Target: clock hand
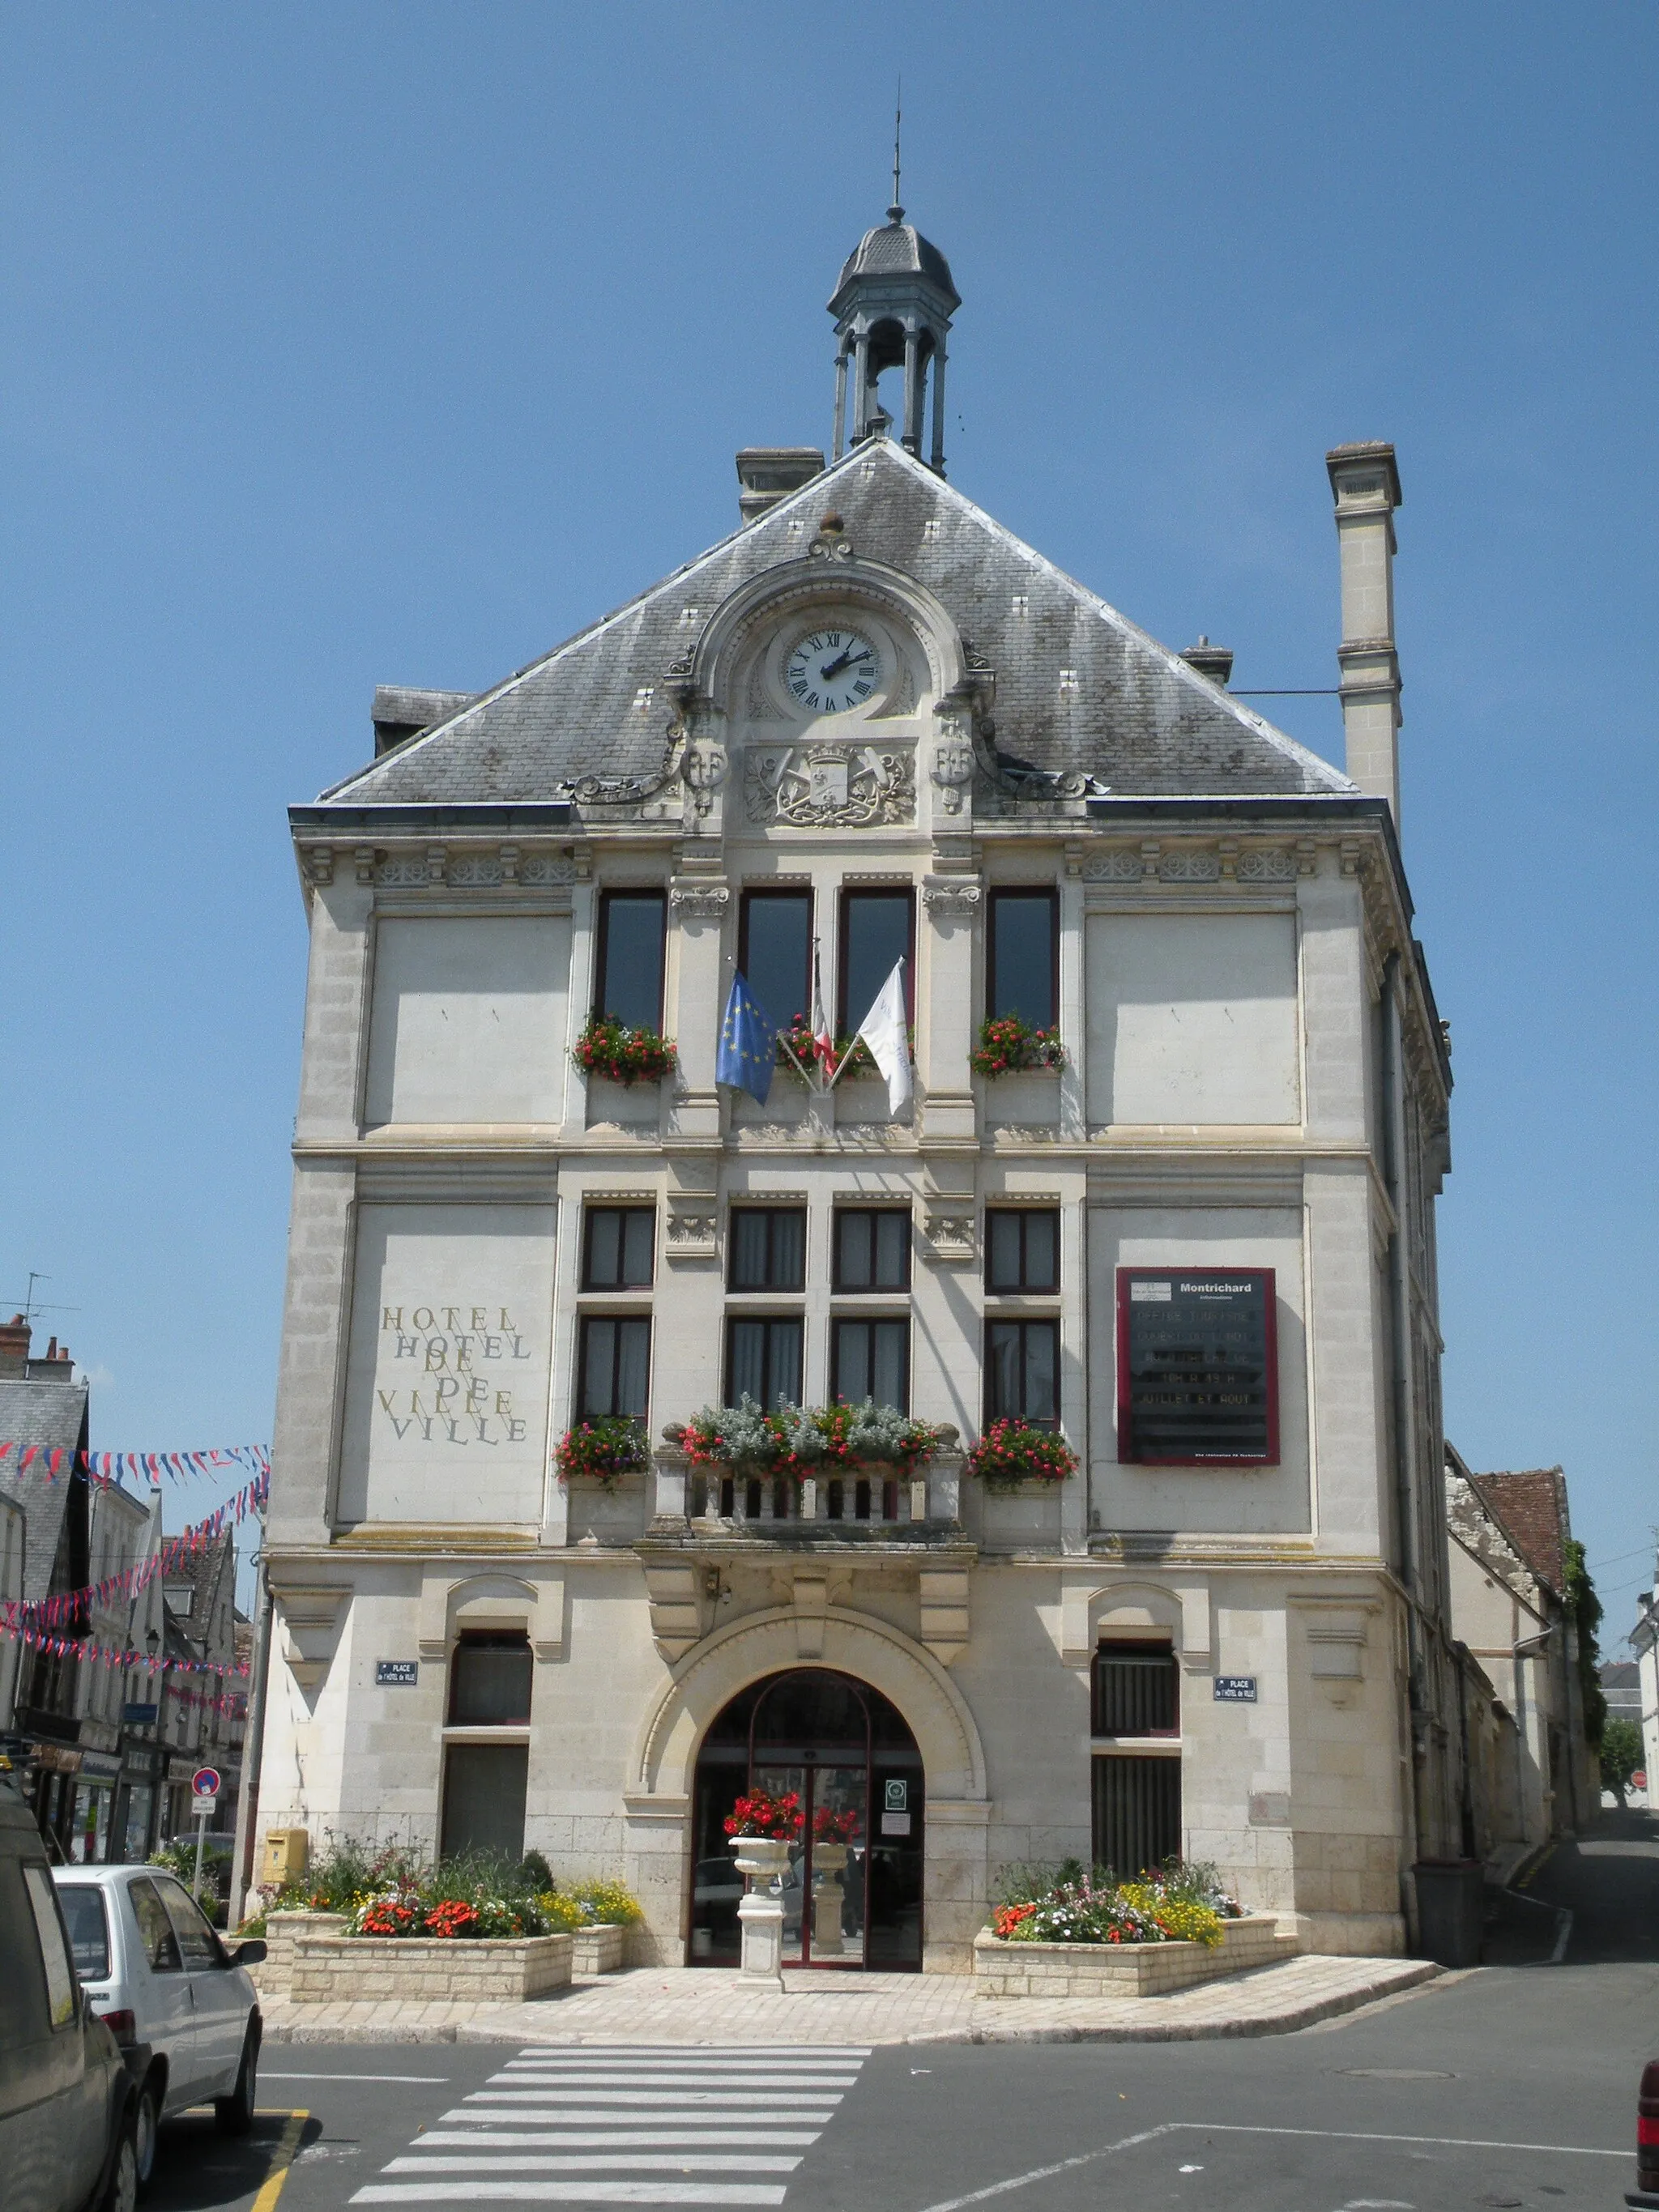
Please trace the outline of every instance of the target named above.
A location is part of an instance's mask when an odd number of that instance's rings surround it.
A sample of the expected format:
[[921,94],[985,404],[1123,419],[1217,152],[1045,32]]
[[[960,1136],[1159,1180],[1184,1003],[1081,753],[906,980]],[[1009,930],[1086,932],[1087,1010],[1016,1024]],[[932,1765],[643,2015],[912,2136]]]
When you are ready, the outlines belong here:
[[872,658],[870,651],[854,654],[849,648],[820,671],[820,681],[828,681],[851,665],[855,665]]

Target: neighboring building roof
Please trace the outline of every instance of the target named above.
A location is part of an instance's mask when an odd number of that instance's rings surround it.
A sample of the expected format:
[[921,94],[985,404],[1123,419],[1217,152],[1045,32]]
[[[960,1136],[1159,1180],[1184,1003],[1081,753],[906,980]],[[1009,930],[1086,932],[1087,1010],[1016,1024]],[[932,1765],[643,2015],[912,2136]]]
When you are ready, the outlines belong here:
[[0,1438],[16,1448],[0,1462],[0,1492],[22,1506],[26,1516],[24,1597],[35,1600],[48,1595],[72,1480],[67,1471],[50,1480],[38,1462],[21,1474],[16,1472],[21,1452],[33,1446],[63,1451],[66,1467],[88,1443],[88,1386],[84,1381],[0,1380]]
[[566,799],[583,777],[654,785],[667,768],[674,707],[665,680],[727,595],[767,570],[801,560],[823,517],[836,512],[857,554],[908,574],[938,596],[978,659],[996,671],[996,749],[1005,763],[1061,776],[1086,775],[1119,796],[1260,797],[1354,793],[1347,778],[1219,688],[1000,526],[896,443],[875,438],[652,589],[322,795],[322,803],[349,805],[525,804]]
[[1571,1533],[1565,1474],[1559,1468],[1469,1475],[1468,1480],[1486,1508],[1504,1529],[1533,1572],[1558,1596],[1565,1595],[1566,1579],[1565,1547]]
[[[234,1547],[234,1531],[228,1528],[168,1569],[163,1582],[167,1604],[179,1633],[188,1639],[199,1653],[205,1653],[212,1638],[214,1609]],[[234,1639],[234,1632],[223,1639],[228,1650]]]

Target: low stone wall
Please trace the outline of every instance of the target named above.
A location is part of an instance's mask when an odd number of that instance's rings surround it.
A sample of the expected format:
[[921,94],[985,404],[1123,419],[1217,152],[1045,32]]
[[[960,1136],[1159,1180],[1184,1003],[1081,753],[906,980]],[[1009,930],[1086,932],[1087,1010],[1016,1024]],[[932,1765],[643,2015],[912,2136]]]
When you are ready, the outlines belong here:
[[1302,1948],[1297,1936],[1281,1934],[1273,1916],[1249,1916],[1224,1923],[1222,1942],[1213,1948],[1194,1942],[1107,1945],[1002,1942],[987,1931],[975,1937],[974,1966],[976,1997],[1132,1997],[1159,1995],[1297,1955]]
[[345,1929],[347,1915],[296,1910],[273,1911],[267,1915],[267,1959],[250,1972],[261,1995],[287,1996],[290,1990],[295,1941],[299,1936],[337,1936]]
[[572,1977],[574,1939],[569,1932],[545,1936],[496,1940],[449,1938],[383,1938],[301,1936],[295,1942],[289,1992],[295,2003],[325,2003],[372,2000],[407,2002],[521,2002],[568,1984]]
[[583,1975],[599,1975],[621,1970],[623,1963],[627,1929],[620,1924],[599,1924],[574,1931],[573,1972]]

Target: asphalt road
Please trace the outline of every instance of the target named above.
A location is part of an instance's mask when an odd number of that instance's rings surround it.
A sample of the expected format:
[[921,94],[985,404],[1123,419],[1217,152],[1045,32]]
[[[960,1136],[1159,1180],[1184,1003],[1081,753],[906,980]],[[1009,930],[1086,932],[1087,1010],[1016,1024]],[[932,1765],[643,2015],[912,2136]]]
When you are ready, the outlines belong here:
[[[665,2202],[783,2205],[785,2212],[961,2212],[982,2203],[1018,2212],[1133,2212],[1159,2204],[1203,2212],[1449,2212],[1502,2205],[1565,2212],[1618,2207],[1633,2179],[1634,2094],[1640,2063],[1659,2048],[1659,1824],[1636,1816],[1559,1854],[1533,1881],[1548,1941],[1540,1963],[1482,1968],[1350,2018],[1286,2037],[1162,2045],[908,2046],[840,2058],[777,2057],[818,2088],[731,2090],[712,2054],[521,2053],[506,2045],[271,2046],[262,2075],[263,2115],[252,2142],[229,2144],[193,2117],[164,2131],[150,2212],[278,2212],[270,2188],[285,2141],[299,2150],[280,2187],[280,2212],[334,2212],[365,2189],[379,2204]],[[717,2081],[712,2101],[822,2108],[708,2113],[698,2124],[732,2148],[721,2154],[660,2106],[686,2093],[661,2086],[686,2064]],[[555,2166],[583,2129],[581,2159],[619,2126],[660,2161],[655,2172],[614,2178]],[[1562,1962],[1547,1964],[1565,1909],[1574,1917]],[[478,2149],[514,2166],[480,2168]]]

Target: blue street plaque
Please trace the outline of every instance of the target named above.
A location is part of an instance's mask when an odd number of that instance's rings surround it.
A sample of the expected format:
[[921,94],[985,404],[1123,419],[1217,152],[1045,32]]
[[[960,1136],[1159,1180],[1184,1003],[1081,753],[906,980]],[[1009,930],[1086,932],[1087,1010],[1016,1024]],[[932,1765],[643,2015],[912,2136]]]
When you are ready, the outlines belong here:
[[155,1726],[158,1717],[158,1705],[153,1703],[131,1703],[124,1705],[123,1717],[124,1725],[143,1727]]
[[416,1686],[418,1680],[418,1662],[410,1661],[381,1661],[376,1662],[376,1686]]
[[1216,1702],[1257,1703],[1257,1678],[1251,1676],[1218,1676],[1213,1679],[1213,1698]]

